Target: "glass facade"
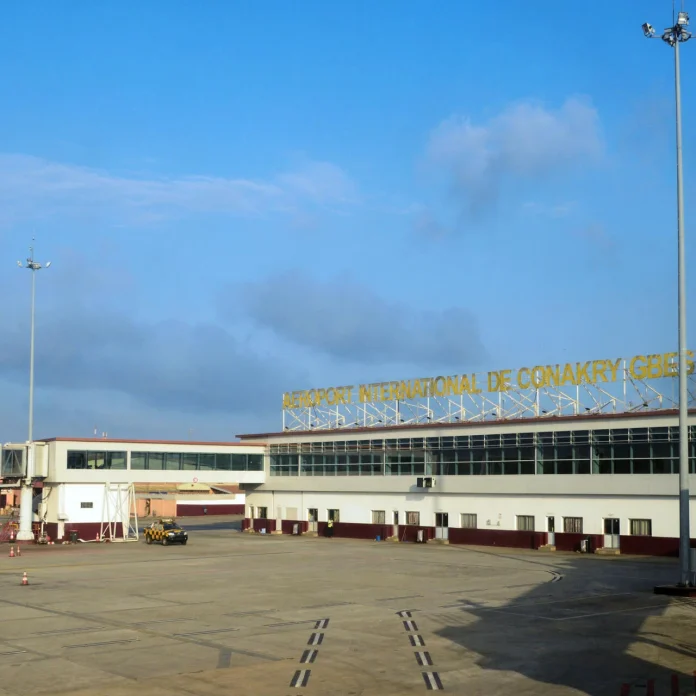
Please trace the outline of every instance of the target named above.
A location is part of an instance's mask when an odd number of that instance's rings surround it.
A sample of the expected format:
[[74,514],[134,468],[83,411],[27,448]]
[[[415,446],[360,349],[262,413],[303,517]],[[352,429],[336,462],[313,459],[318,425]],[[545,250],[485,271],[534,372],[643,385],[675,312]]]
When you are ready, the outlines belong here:
[[126,470],[126,452],[83,451],[76,451],[70,450],[67,454],[67,469],[83,469],[101,470],[105,469]]
[[238,471],[263,471],[263,454],[191,453],[131,452],[131,470],[193,470]]
[[2,454],[2,464],[0,470],[0,477],[4,478],[23,477],[25,474],[25,449],[3,449]]
[[[263,471],[263,454],[196,453],[158,452],[131,452],[130,470],[174,471],[183,470],[250,471]],[[70,450],[67,455],[67,469],[114,469],[123,470],[127,469],[127,452],[80,451]]]
[[[568,474],[669,474],[678,472],[678,427],[652,427],[650,428],[610,429],[467,435],[275,444],[270,446],[270,475],[275,476],[475,475]],[[696,474],[696,426],[690,426],[690,471]]]

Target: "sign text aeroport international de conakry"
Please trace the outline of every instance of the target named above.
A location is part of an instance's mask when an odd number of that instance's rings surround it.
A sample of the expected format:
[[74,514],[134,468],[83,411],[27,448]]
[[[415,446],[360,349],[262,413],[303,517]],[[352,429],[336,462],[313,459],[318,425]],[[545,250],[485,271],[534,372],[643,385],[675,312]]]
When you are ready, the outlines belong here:
[[[433,397],[446,397],[473,394],[505,392],[514,389],[540,389],[550,387],[578,386],[583,384],[596,385],[615,382],[621,378],[623,358],[549,365],[539,365],[511,370],[490,371],[484,374],[466,374],[412,379],[403,381],[381,382],[288,392],[283,395],[283,409],[293,409],[323,406],[347,405],[355,402],[372,403]],[[678,373],[678,353],[671,352],[662,354],[636,355],[625,362],[629,377],[640,380],[667,377],[676,377]],[[693,351],[687,351],[687,373],[691,375],[694,371]]]

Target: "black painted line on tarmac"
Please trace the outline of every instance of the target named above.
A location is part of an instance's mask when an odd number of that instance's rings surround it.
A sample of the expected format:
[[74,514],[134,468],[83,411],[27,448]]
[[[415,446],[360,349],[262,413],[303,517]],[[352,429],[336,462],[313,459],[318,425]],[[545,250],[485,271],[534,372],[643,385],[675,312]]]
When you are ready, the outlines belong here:
[[423,672],[422,675],[424,679],[426,686],[427,690],[444,690],[444,687],[438,673],[436,672]]
[[429,652],[425,651],[415,652],[415,656],[419,666],[432,666],[433,662]]
[[305,650],[302,655],[300,662],[304,664],[309,663],[314,663],[318,654],[318,650]]
[[316,621],[314,628],[317,629],[324,629],[328,628],[329,620],[330,619],[327,618]]
[[312,633],[307,645],[320,645],[323,643],[324,635],[323,633]]
[[311,670],[297,670],[294,675],[290,683],[290,687],[295,687],[297,688],[306,687],[308,683],[311,674]]
[[381,598],[376,599],[376,601],[392,601],[404,599],[417,598],[421,598],[424,596],[421,594],[417,594],[413,595],[395,597]]

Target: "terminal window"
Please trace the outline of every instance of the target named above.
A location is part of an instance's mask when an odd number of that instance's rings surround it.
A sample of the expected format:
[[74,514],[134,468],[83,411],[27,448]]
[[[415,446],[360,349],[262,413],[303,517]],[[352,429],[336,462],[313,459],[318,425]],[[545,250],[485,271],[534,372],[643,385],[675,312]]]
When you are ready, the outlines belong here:
[[649,519],[630,519],[630,531],[631,535],[640,536],[652,536],[652,521]]
[[328,509],[328,520],[330,520],[334,522],[334,523],[338,523],[340,520],[340,511],[337,509]]
[[67,454],[67,469],[82,469],[101,470],[105,469],[126,470],[126,452],[83,451],[70,450]]
[[461,513],[461,527],[469,529],[476,529],[478,525],[477,524],[477,515],[469,513]]
[[518,515],[517,518],[517,531],[534,531],[535,527],[535,520],[534,516]]
[[263,454],[200,453],[154,452],[131,452],[131,470],[197,470],[220,471],[263,471]]
[[406,525],[420,526],[420,513],[417,511],[406,511]]
[[566,533],[574,533],[581,534],[583,531],[583,518],[579,517],[563,517],[563,531]]
[[[670,474],[678,472],[678,429],[670,426],[627,429],[571,430],[444,437],[350,440],[275,444],[270,446],[270,475],[275,476],[351,476],[494,475],[498,476],[548,474],[553,475],[593,475]],[[696,427],[691,426],[690,471],[696,474]]]
[[386,514],[384,510],[372,510],[372,524],[380,524],[382,525],[386,523]]

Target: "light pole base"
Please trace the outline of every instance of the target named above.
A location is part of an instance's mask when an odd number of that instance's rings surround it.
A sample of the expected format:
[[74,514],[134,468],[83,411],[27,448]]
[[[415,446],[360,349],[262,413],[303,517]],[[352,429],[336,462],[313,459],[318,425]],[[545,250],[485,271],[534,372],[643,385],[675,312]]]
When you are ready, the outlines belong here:
[[16,535],[16,541],[34,541],[34,535],[30,530],[29,532],[19,530]]

